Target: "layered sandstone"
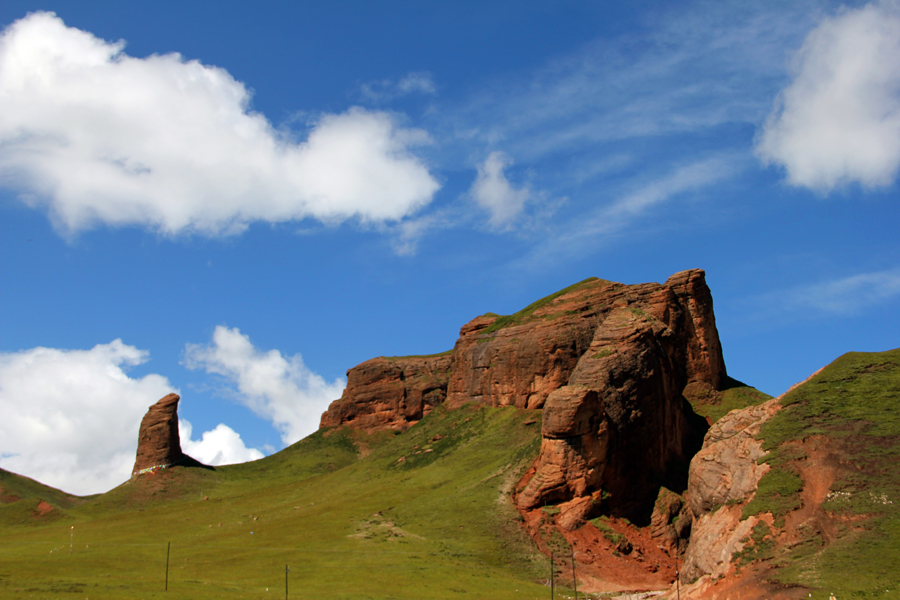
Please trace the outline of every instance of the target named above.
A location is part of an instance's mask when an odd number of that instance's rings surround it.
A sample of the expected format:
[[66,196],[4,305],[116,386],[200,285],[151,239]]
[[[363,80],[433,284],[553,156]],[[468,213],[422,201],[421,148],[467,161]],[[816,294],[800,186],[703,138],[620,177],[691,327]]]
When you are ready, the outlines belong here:
[[141,421],[136,459],[132,475],[134,476],[152,469],[168,467],[182,461],[186,458],[181,449],[178,427],[177,407],[180,399],[179,395],[170,393],[151,406]]
[[345,425],[369,431],[392,429],[404,430],[418,421],[446,398],[450,358],[449,354],[425,357],[381,357],[369,360],[347,371],[348,384],[341,398],[332,402],[327,411],[321,416],[320,427]]

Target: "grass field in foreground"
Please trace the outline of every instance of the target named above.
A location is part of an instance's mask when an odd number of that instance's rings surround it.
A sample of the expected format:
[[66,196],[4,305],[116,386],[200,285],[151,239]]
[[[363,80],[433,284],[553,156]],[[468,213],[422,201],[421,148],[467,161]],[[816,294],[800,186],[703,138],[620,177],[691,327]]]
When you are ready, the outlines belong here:
[[[281,598],[285,593],[285,568],[288,564],[290,598],[548,598],[548,589],[536,582],[547,576],[548,564],[523,534],[507,492],[540,449],[540,412],[470,406],[451,412],[439,408],[404,434],[383,433],[371,436],[340,429],[320,431],[280,453],[255,462],[214,469],[174,468],[129,482],[43,523],[12,505],[0,508],[0,598],[34,598],[113,599],[188,598],[192,599]],[[165,592],[168,550],[168,588]]]

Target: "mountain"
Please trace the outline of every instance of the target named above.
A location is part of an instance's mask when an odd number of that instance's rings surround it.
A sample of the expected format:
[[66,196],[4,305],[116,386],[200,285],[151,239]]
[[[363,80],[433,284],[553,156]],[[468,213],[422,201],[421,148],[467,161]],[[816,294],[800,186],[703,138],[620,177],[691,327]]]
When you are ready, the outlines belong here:
[[[348,370],[348,387],[323,415],[320,431],[282,451],[253,463],[209,468],[182,454],[175,430],[177,397],[167,396],[149,410],[141,426],[134,477],[108,493],[82,500],[8,473],[4,490],[25,490],[0,507],[0,598],[271,598],[289,592],[293,597],[380,598],[546,598],[552,581],[557,595],[659,592],[673,598],[824,598],[832,590],[841,597],[889,597],[898,582],[892,566],[897,563],[896,468],[900,352],[846,355],[777,400],[726,376],[710,295],[702,270],[676,273],[663,284],[624,285],[593,278],[568,287],[509,316],[481,315],[462,327],[454,349],[436,356],[378,357]],[[42,501],[53,507],[53,518],[43,518],[32,509]]]
[[712,306],[712,298],[702,270],[696,269],[674,274],[665,284],[624,285],[591,277],[532,304],[511,316],[483,315],[463,326],[453,351],[435,356],[372,359],[348,371],[348,385],[341,399],[334,402],[322,417],[322,426],[344,425],[369,431],[408,428],[440,404],[452,409],[469,403],[543,410],[543,437],[539,465],[516,498],[521,509],[533,509],[548,503],[570,502],[564,509],[571,527],[580,524],[600,511],[601,498],[608,506],[601,510],[647,524],[661,485],[680,491],[685,488],[689,459],[699,448],[708,425],[689,403],[717,405],[728,382]]

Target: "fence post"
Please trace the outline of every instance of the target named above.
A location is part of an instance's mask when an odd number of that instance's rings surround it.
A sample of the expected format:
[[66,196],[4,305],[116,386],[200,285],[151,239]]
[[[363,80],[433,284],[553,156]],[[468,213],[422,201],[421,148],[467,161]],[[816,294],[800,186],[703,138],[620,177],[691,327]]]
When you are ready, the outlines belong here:
[[72,553],[73,542],[74,530],[74,526],[71,526],[70,531],[70,550],[69,554],[71,555]]
[[288,600],[288,575],[290,571],[289,567],[287,564],[285,567],[285,600]]
[[572,547],[571,554],[572,567],[573,579],[573,587],[575,596],[575,600],[578,598],[576,573],[575,566],[574,551],[574,547]]
[[170,548],[171,542],[167,542],[167,555],[166,562],[165,585],[165,591],[167,591],[168,585],[169,557],[170,559]]
[[554,573],[555,569],[553,552],[551,550],[550,555],[550,578],[551,596],[551,600],[554,600]]

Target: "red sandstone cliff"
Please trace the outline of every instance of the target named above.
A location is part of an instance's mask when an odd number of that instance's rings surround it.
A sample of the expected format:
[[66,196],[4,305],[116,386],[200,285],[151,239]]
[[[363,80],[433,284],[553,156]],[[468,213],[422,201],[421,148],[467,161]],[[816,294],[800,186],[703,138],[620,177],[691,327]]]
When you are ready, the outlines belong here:
[[[593,278],[567,288],[509,316],[482,315],[464,326],[450,356],[372,359],[348,371],[348,385],[341,399],[333,403],[322,417],[321,426],[349,425],[367,430],[409,427],[441,401],[452,409],[469,402],[543,410],[542,450],[535,474],[518,495],[517,502],[523,508],[576,499],[608,497],[607,510],[627,516],[650,515],[659,485],[682,491],[686,485],[688,461],[701,445],[707,424],[694,414],[685,398],[718,390],[726,376],[711,299],[702,269],[676,273],[664,284],[625,285]],[[577,502],[585,514],[596,507],[596,502]]]
[[322,415],[320,427],[345,425],[370,431],[389,429],[404,430],[425,416],[432,408],[445,400],[450,359],[449,354],[430,357],[380,357],[369,360],[347,371],[348,384],[341,398],[332,402],[327,411]]

